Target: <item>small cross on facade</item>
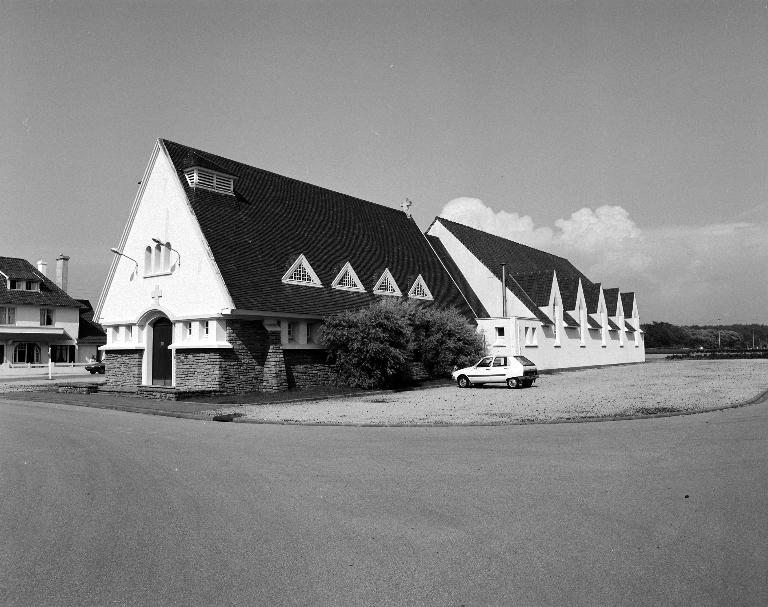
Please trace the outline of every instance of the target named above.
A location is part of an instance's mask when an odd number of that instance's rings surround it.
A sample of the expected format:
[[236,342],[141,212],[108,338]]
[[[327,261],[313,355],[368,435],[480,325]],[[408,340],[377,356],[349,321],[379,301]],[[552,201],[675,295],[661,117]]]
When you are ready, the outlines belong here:
[[159,306],[159,300],[161,296],[162,298],[162,292],[159,287],[160,286],[156,284],[153,291],[151,295],[154,302],[156,306]]

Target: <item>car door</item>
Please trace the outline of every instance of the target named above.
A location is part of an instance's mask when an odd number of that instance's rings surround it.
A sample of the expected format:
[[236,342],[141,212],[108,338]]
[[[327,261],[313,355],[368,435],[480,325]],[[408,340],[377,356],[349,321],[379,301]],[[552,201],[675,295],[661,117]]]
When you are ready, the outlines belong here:
[[509,362],[507,356],[495,356],[491,366],[488,371],[488,382],[505,382],[508,370],[508,366]]
[[493,360],[491,355],[480,360],[475,366],[471,368],[468,375],[469,379],[472,383],[479,384],[487,382]]

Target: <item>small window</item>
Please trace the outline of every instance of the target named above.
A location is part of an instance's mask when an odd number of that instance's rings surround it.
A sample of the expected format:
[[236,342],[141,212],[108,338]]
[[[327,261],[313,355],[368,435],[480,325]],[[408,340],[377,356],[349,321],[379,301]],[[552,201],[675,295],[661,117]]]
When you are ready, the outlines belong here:
[[9,288],[12,290],[23,290],[24,286],[24,281],[22,281],[14,279],[10,279],[10,284]]
[[209,321],[204,321],[203,324],[203,334],[205,337],[209,336]]
[[151,246],[147,246],[145,250],[144,261],[144,269],[146,275],[152,273],[152,252],[153,250]]
[[395,281],[389,269],[386,268],[374,287],[374,293],[379,294],[386,295],[401,296],[402,294]]
[[14,363],[24,363],[35,364],[40,363],[40,348],[37,344],[31,343],[18,343],[14,349]]
[[126,337],[128,341],[131,341],[133,336],[133,328],[131,325],[127,325],[129,326],[126,326]]
[[185,328],[186,336],[188,337],[192,337],[192,322],[185,322]]
[[414,282],[408,294],[408,298],[414,298],[418,299],[431,300],[433,299],[432,295],[430,291],[427,287],[423,278],[420,274]]
[[296,330],[296,323],[292,322],[287,322],[287,337],[288,343],[294,343],[296,340],[297,331]]
[[40,326],[52,326],[54,323],[54,312],[52,308],[40,308]]
[[503,327],[496,327],[496,335],[497,339],[503,339],[505,335],[505,328]]
[[305,256],[302,254],[282,277],[282,282],[289,284],[308,286],[322,287],[322,284],[317,275],[312,268]]
[[316,344],[320,344],[320,335],[321,323],[317,322],[311,322],[307,324],[307,339],[308,343]]
[[15,325],[15,307],[0,307],[0,325]]
[[347,262],[332,283],[332,287],[337,289],[362,292],[366,291],[354,270],[349,262]]

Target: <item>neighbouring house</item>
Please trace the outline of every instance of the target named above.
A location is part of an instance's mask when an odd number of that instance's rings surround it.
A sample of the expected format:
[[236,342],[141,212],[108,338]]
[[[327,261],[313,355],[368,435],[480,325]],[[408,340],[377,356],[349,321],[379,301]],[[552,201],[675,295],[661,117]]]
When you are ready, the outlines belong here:
[[479,230],[438,217],[426,232],[436,253],[446,265],[473,309],[489,352],[512,352],[530,357],[542,369],[550,369],[643,362],[645,354],[637,302],[633,292],[620,292],[618,288],[603,289],[600,283],[593,283],[568,260]]
[[[96,309],[96,320],[106,328],[106,388],[121,390],[152,390],[154,385],[190,391],[209,390],[228,392],[275,390],[333,382],[318,335],[322,320],[331,313],[364,307],[379,298],[416,301],[419,305],[455,307],[484,333],[488,348],[528,353],[543,369],[641,361],[643,351],[636,306],[630,294],[602,290],[563,259],[438,218],[425,235],[410,216],[408,200],[398,210],[362,200],[162,139],[156,143],[139,188]],[[507,243],[491,256],[453,232],[463,228],[479,242]],[[504,299],[495,281],[507,281]],[[500,262],[509,268],[501,274]]]
[[10,373],[15,369],[32,368],[36,365],[46,365],[50,362],[59,363],[73,363],[84,362],[99,355],[99,347],[107,342],[105,333],[93,319],[93,311],[87,300],[77,300],[67,294],[69,256],[61,255],[57,258],[56,283],[47,277],[47,263],[41,259],[36,267],[24,259],[0,256],[0,372]]

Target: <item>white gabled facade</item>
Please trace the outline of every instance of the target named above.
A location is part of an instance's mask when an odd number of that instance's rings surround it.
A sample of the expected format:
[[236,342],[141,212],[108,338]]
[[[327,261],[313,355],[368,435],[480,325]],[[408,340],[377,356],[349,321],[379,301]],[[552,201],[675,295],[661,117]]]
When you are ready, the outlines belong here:
[[[172,344],[166,345],[170,350],[232,348],[226,340],[226,322],[222,315],[234,306],[203,236],[172,163],[159,141],[155,147],[132,208],[131,213],[112,264],[96,312],[99,321],[108,333],[105,351],[149,351],[153,338],[153,326],[160,318],[167,318],[172,323]],[[141,384],[153,384],[152,356],[142,356]],[[175,383],[175,357],[173,357],[171,385]],[[170,248],[153,240],[171,244]]]

